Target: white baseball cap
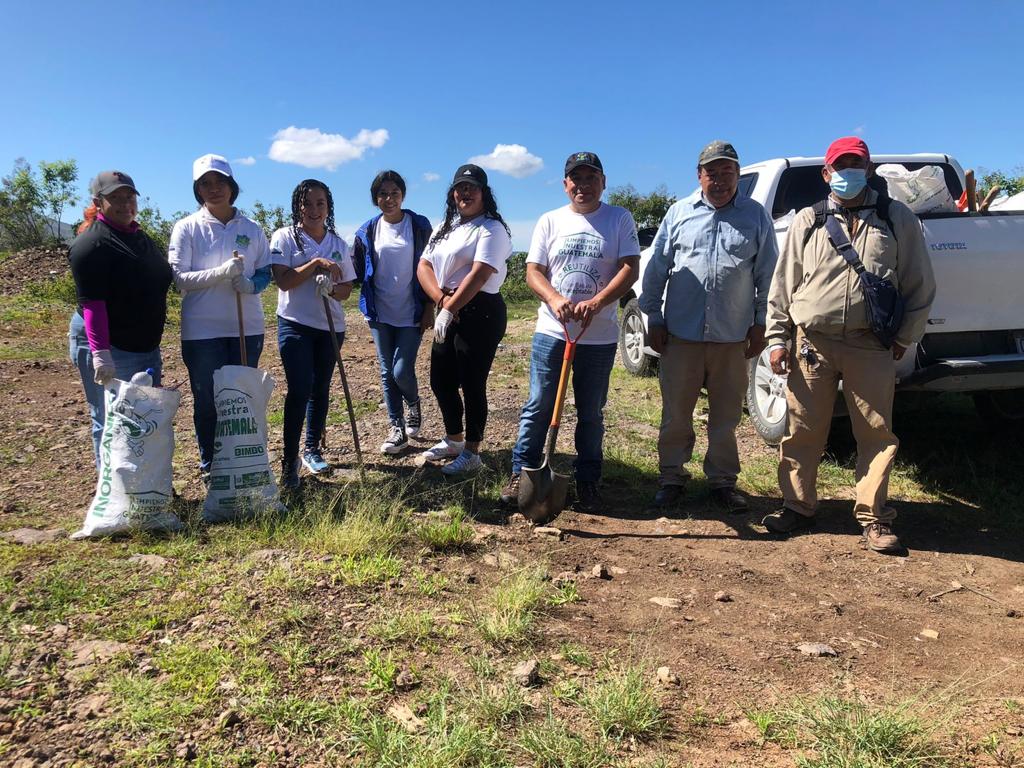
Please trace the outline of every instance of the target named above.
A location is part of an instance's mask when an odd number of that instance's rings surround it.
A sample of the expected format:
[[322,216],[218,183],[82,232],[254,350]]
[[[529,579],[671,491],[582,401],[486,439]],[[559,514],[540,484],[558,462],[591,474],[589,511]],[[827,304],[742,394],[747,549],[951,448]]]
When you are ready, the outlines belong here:
[[210,171],[215,171],[229,178],[233,178],[233,174],[230,166],[226,158],[222,156],[214,154],[206,154],[195,160],[193,164],[193,180],[197,181],[206,173]]

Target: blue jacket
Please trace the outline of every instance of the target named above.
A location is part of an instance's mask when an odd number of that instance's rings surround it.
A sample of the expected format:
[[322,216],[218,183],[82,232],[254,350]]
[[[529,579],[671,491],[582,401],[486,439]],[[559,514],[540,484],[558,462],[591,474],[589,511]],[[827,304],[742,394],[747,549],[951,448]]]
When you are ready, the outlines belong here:
[[[374,275],[377,256],[373,240],[377,223],[383,214],[379,214],[363,224],[356,234],[352,252],[353,265],[360,285],[360,293],[359,308],[369,322],[377,321],[377,314],[374,297]],[[415,304],[414,321],[419,322],[422,316],[426,296],[421,287],[416,276],[418,263],[425,249],[432,232],[431,224],[427,218],[411,211],[403,209],[412,218],[413,242],[413,277],[410,289],[412,298]]]

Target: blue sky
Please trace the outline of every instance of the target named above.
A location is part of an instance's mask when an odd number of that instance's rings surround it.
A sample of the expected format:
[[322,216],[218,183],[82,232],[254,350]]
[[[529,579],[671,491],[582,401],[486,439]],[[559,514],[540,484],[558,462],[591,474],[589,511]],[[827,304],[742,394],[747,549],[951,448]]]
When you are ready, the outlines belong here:
[[4,119],[0,121],[0,170],[6,175],[17,156],[32,162],[72,157],[78,160],[83,190],[90,176],[108,167],[125,170],[165,215],[192,207],[191,161],[209,151],[231,158],[242,190],[239,205],[288,203],[293,186],[307,175],[325,180],[333,190],[339,227],[344,235],[372,214],[368,186],[378,169],[395,168],[410,184],[407,205],[437,222],[453,170],[471,157],[489,157],[491,181],[518,247],[525,247],[538,214],[566,202],[560,184],[564,159],[571,151],[596,150],[604,161],[610,186],[631,183],[643,192],[661,183],[680,196],[695,187],[694,163],[701,146],[716,136],[733,141],[745,163],[779,156],[821,154],[832,137],[860,132],[875,152],[946,151],[968,167],[1010,170],[1024,164],[1024,101],[1021,87],[1024,2],[905,1],[901,2],[629,2],[403,3],[282,4],[278,2],[133,2],[94,4],[61,2],[4,2]]

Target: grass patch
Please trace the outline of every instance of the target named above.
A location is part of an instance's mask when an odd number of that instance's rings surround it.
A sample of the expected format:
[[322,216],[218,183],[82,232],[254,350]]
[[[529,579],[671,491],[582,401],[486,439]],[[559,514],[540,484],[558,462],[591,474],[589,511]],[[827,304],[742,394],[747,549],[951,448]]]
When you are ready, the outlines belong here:
[[588,738],[584,735],[573,732],[564,722],[555,718],[549,709],[545,720],[522,729],[516,745],[527,754],[536,768],[606,768],[614,759],[604,740]]
[[495,587],[486,600],[485,607],[476,617],[476,625],[481,635],[486,641],[496,645],[515,644],[523,642],[534,632],[536,621],[549,591],[543,568],[533,567],[516,571]]
[[772,709],[747,711],[746,715],[758,730],[762,738],[785,747],[808,750],[796,760],[799,768],[832,768],[836,766],[855,768],[951,768],[956,764],[937,742],[935,736],[936,724],[926,724],[913,705],[875,706],[861,702],[827,696],[811,700],[799,700],[787,706]]
[[429,520],[416,526],[414,530],[416,537],[425,545],[435,552],[442,552],[461,551],[467,549],[474,539],[474,529],[465,522],[465,510],[460,506],[453,506],[443,511],[448,520]]
[[438,627],[432,614],[427,611],[399,611],[393,615],[370,626],[368,632],[384,642],[391,643],[405,641],[415,644],[421,643],[432,636],[451,636],[451,631],[447,628]]
[[528,709],[522,689],[510,683],[501,684],[480,682],[478,687],[469,691],[465,697],[465,709],[477,723],[490,726],[499,726],[522,718]]
[[366,689],[372,693],[390,693],[394,691],[394,685],[399,669],[390,651],[386,655],[381,653],[378,649],[373,648],[363,651],[363,657],[364,669],[367,676],[365,684]]
[[630,666],[620,670],[606,674],[585,689],[579,699],[579,705],[595,722],[605,736],[634,738],[642,740],[649,739],[659,734],[665,727],[666,719],[653,688],[639,667]]

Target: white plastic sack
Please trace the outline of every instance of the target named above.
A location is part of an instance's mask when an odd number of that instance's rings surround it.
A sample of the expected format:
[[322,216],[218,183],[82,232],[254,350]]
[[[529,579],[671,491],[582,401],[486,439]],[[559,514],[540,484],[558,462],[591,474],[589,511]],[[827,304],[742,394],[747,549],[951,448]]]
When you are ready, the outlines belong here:
[[182,523],[168,508],[172,495],[172,461],[174,446],[173,422],[181,397],[177,391],[115,380],[105,390],[106,418],[100,445],[100,470],[95,494],[81,530],[72,535],[72,539],[108,536],[136,529],[177,531]]
[[942,167],[935,165],[927,165],[916,171],[908,171],[902,164],[884,164],[876,167],[876,173],[887,181],[889,194],[891,198],[904,203],[916,214],[940,212],[957,212],[957,206],[948,189]]
[[210,523],[224,522],[253,514],[270,506],[275,507],[279,504],[277,484],[269,466],[267,450],[267,429],[266,416],[267,404],[275,382],[266,372],[245,366],[224,366],[214,372],[214,399],[217,412],[217,423],[210,480],[204,508],[204,519]]

